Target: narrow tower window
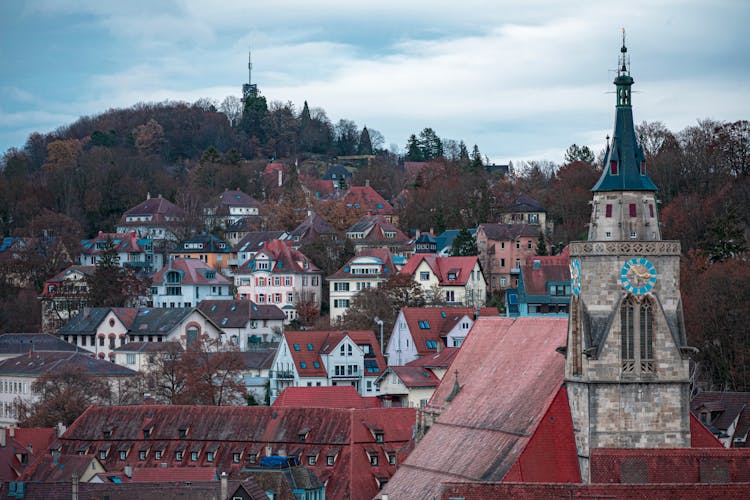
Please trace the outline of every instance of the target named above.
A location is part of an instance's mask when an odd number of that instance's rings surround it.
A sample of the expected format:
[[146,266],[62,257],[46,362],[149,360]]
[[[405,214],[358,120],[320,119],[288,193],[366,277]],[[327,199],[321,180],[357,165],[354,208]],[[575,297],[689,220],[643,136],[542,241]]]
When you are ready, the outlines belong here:
[[633,324],[635,309],[632,296],[623,302],[620,313],[621,319],[621,351],[622,369],[624,373],[630,373],[634,372],[635,366],[634,333],[634,326]]
[[618,162],[614,160],[613,159],[610,163],[610,171],[611,175],[618,175]]
[[620,310],[621,322],[621,360],[623,373],[652,373],[656,370],[653,355],[653,305],[649,297],[644,297],[640,305],[635,297],[629,296],[623,303]]

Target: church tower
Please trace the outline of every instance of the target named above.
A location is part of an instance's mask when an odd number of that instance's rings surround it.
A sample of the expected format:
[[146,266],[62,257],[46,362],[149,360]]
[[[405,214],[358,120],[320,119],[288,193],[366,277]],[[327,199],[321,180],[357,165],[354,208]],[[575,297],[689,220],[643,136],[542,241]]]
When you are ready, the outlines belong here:
[[681,448],[690,446],[689,413],[689,355],[694,349],[687,347],[679,286],[680,242],[661,240],[657,210],[656,187],[649,177],[644,155],[635,135],[631,98],[632,80],[624,34],[616,78],[616,112],[613,136],[607,147],[603,174],[593,188],[592,213],[587,241],[570,243],[572,290],[567,342],[565,378],[582,478],[588,483],[590,450],[596,448]]

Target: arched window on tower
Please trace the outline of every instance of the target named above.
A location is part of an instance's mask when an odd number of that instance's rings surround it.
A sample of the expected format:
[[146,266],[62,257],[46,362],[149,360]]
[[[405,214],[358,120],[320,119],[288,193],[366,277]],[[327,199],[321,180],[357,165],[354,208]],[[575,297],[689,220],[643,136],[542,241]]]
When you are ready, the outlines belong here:
[[621,326],[621,353],[622,369],[623,373],[633,373],[635,369],[634,329],[635,299],[631,295],[622,303],[620,312]]
[[646,373],[651,373],[654,371],[653,348],[653,308],[650,298],[644,297],[639,309],[640,356],[640,364],[641,372]]
[[622,372],[631,374],[640,373],[653,373],[655,369],[655,364],[653,356],[653,303],[651,298],[645,296],[640,300],[630,294],[623,302],[620,309],[621,331],[621,354]]

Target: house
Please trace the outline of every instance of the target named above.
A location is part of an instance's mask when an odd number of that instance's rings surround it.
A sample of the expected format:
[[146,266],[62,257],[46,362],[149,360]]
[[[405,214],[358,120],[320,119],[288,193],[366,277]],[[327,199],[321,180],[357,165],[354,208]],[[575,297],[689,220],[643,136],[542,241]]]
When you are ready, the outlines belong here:
[[369,185],[369,181],[367,181],[365,186],[351,186],[342,198],[342,202],[347,210],[360,214],[381,215],[389,223],[394,224],[398,224],[398,218],[392,205],[385,200],[382,196]]
[[345,166],[339,163],[334,164],[329,166],[329,167],[322,177],[322,180],[327,181],[331,181],[335,189],[346,190],[351,182],[352,174]]
[[386,350],[389,366],[403,366],[415,360],[429,358],[439,353],[447,347],[460,347],[466,338],[478,316],[499,316],[498,310],[494,308],[431,307],[423,308],[406,307],[401,309],[396,319]]
[[430,233],[425,232],[417,235],[415,242],[415,253],[437,253],[437,238]]
[[178,341],[184,348],[196,341],[204,334],[213,340],[226,342],[221,329],[199,310],[192,308],[114,308],[103,307],[87,309],[63,326],[57,333],[60,338],[76,346],[87,349],[100,359],[115,359],[116,349],[123,346],[128,342],[155,342]]
[[153,240],[166,240],[177,241],[176,230],[184,222],[186,215],[183,210],[160,195],[154,199],[147,193],[147,199],[124,213],[116,227],[116,232],[121,234],[135,231],[138,238],[149,238]]
[[551,234],[553,227],[552,221],[547,220],[545,208],[536,200],[523,193],[522,193],[509,202],[500,213],[498,217],[498,222],[508,224],[527,224],[537,227],[537,234]]
[[206,227],[210,229],[218,227],[225,228],[234,223],[246,218],[258,217],[260,204],[251,196],[243,192],[238,189],[232,190],[225,189],[214,201],[204,208],[204,216]]
[[237,296],[243,300],[250,300],[259,305],[271,304],[280,308],[285,314],[285,324],[297,319],[299,306],[320,311],[322,287],[322,272],[307,257],[284,242],[277,240],[271,240],[250,259],[239,266],[234,275]]
[[274,407],[314,407],[359,409],[380,407],[380,400],[374,396],[363,397],[357,392],[356,388],[350,385],[344,386],[322,386],[286,387],[273,402]]
[[32,390],[32,386],[37,379],[45,375],[54,373],[64,369],[78,369],[86,375],[103,378],[109,382],[114,393],[117,394],[127,379],[137,374],[129,369],[101,359],[92,358],[90,353],[74,352],[35,352],[0,361],[0,427],[8,427],[17,423],[19,403],[30,404],[38,400],[39,395]]
[[4,485],[17,480],[29,466],[46,453],[49,446],[56,436],[55,428],[21,428],[9,427],[8,429],[0,428],[0,480]]
[[234,255],[229,262],[232,269],[236,269],[237,266],[253,258],[258,251],[268,242],[274,240],[286,241],[290,239],[289,233],[282,231],[252,231],[246,233],[234,246],[232,250]]
[[571,292],[571,285],[568,253],[566,249],[558,256],[541,256],[529,257],[520,269],[518,287],[506,289],[505,300],[506,314],[512,317],[520,315],[553,314],[567,315]]
[[424,291],[428,301],[443,302],[448,305],[476,307],[483,307],[486,301],[486,284],[482,268],[478,257],[474,256],[454,257],[439,257],[434,254],[414,254],[399,273],[411,276]]
[[384,407],[425,407],[442,379],[450,368],[459,348],[445,348],[434,354],[418,358],[402,366],[389,366],[376,382],[380,394],[378,398],[382,400]]
[[136,231],[132,230],[126,233],[105,233],[100,230],[96,237],[91,239],[85,239],[81,241],[81,252],[78,258],[78,263],[83,266],[96,266],[110,243],[117,253],[119,265],[123,267],[127,266],[146,273],[161,269],[164,265],[164,254],[154,251],[153,239],[137,236]]
[[723,392],[705,391],[697,394],[691,402],[691,411],[703,424],[707,426],[726,448],[750,448],[748,441],[748,435],[750,431],[750,392]]
[[274,358],[276,354],[276,348],[266,348],[240,352],[240,355],[243,361],[244,367],[241,375],[249,396],[252,396],[257,404],[261,405],[270,403],[269,382]]
[[[461,230],[455,229],[449,229],[451,230],[446,230],[436,237],[436,252],[439,256],[444,257],[451,256],[452,252],[452,242]],[[477,229],[475,228],[467,229],[471,235],[476,238]]]
[[341,237],[339,231],[331,224],[319,215],[312,211],[308,211],[305,220],[298,225],[290,234],[292,242],[293,248],[298,249],[303,245],[319,239],[332,242],[340,241]]
[[[107,475],[120,475],[131,471],[134,481],[138,475],[162,475],[175,469],[197,471],[206,467],[227,473],[228,480],[252,476],[272,492],[270,477],[267,481],[255,475],[288,468],[290,462],[300,464],[310,472],[300,471],[296,478],[302,486],[312,483],[322,485],[325,489],[307,492],[305,498],[372,498],[393,475],[411,447],[415,410],[407,408],[382,408],[350,409],[318,408],[137,405],[139,406],[89,407],[52,446],[63,470],[69,457],[98,460]],[[21,479],[31,485],[46,471],[30,469]],[[178,491],[184,492],[186,477],[182,476]],[[306,480],[302,474],[312,474],[314,481]],[[129,482],[121,479],[125,489]],[[109,489],[117,487],[110,482]],[[232,486],[227,491],[237,491]]]
[[5,333],[0,335],[0,360],[15,357],[32,352],[70,352],[85,351],[61,339],[54,335],[45,333]]
[[353,225],[347,229],[346,237],[350,239],[354,245],[355,252],[358,252],[365,248],[388,248],[393,255],[411,255],[409,238],[394,224],[385,217],[381,215],[368,215],[363,217]]
[[232,282],[203,261],[193,258],[176,258],[169,261],[168,265],[157,272],[152,277],[151,296],[149,303],[155,307],[173,308],[178,307],[193,307],[201,301],[206,299],[225,300],[232,300],[231,289]]
[[199,260],[219,272],[225,273],[229,267],[232,254],[232,245],[209,233],[201,233],[190,238],[180,243],[176,249],[170,253],[170,260],[183,259],[194,259]]
[[488,285],[492,291],[498,291],[510,287],[516,287],[521,264],[528,258],[536,254],[536,247],[540,232],[537,226],[526,224],[514,224],[494,223],[492,224],[481,224],[477,230],[476,237],[480,260],[487,277]]
[[329,282],[329,292],[330,320],[332,324],[344,314],[359,291],[377,286],[397,273],[390,251],[386,248],[372,248],[370,249],[362,249],[341,268],[332,275],[326,278]]
[[285,332],[274,360],[270,383],[272,401],[287,387],[353,386],[361,396],[374,396],[378,394],[374,382],[385,369],[386,364],[374,333],[370,330],[362,331],[319,331]]
[[94,274],[96,267],[72,265],[67,268],[45,282],[40,299],[42,307],[42,331],[50,333],[55,331],[66,322],[79,313],[87,305],[88,295],[88,281]]
[[142,373],[147,373],[151,371],[153,367],[153,359],[157,356],[179,356],[184,350],[181,344],[177,341],[163,341],[159,342],[137,341],[132,341],[114,349],[115,355],[113,361],[117,364]]
[[220,326],[229,342],[240,350],[244,351],[266,347],[270,344],[279,345],[284,328],[285,315],[276,305],[266,304],[257,304],[249,300],[202,300],[197,307],[202,313],[211,319],[213,323]]

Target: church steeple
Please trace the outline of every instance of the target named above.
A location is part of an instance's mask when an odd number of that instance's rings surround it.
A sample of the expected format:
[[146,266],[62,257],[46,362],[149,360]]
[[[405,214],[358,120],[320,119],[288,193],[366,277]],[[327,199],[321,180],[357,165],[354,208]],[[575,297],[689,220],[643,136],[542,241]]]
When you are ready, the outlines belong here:
[[616,88],[616,114],[614,130],[612,141],[607,147],[605,158],[604,170],[599,180],[591,190],[595,192],[608,191],[658,191],[646,172],[645,156],[637,141],[634,128],[632,108],[632,87],[634,80],[630,74],[630,63],[623,29],[623,41],[618,62],[617,76],[614,81]]

